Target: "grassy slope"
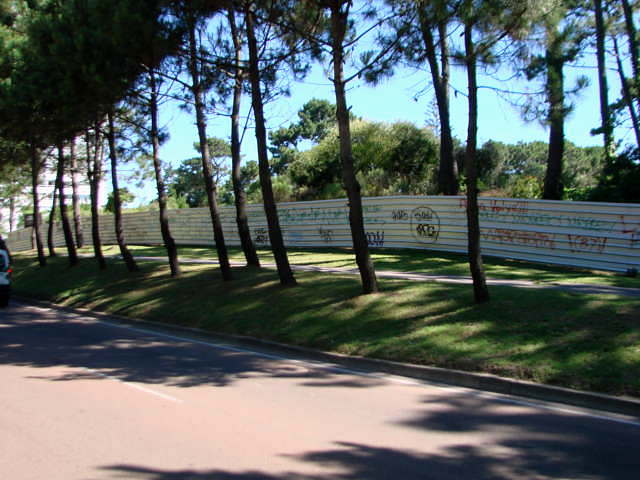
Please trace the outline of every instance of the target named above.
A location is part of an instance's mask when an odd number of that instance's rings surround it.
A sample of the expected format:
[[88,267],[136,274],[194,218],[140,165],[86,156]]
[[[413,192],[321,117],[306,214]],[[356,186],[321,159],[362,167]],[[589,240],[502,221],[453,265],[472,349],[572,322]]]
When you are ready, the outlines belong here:
[[[171,280],[167,266],[156,262],[142,262],[142,272],[129,275],[120,262],[112,260],[107,271],[98,272],[92,259],[83,259],[78,267],[69,269],[64,258],[53,259],[45,269],[39,269],[32,256],[16,255],[14,289],[19,293],[71,306],[81,306],[103,311],[223,332],[249,335],[338,352],[497,374],[582,389],[640,396],[640,300],[611,296],[578,295],[565,292],[493,287],[492,301],[486,305],[474,306],[470,286],[391,280],[381,280],[382,293],[361,297],[358,277],[312,273],[296,274],[301,284],[295,288],[281,289],[274,271],[236,268],[234,282],[222,283],[217,267],[209,265],[183,265],[184,277]],[[334,264],[352,261],[333,257],[330,252],[323,252],[314,260]],[[311,260],[309,252],[292,252],[292,262]],[[554,278],[562,276],[562,271],[550,269],[548,275]],[[438,264],[432,257],[428,263]]]

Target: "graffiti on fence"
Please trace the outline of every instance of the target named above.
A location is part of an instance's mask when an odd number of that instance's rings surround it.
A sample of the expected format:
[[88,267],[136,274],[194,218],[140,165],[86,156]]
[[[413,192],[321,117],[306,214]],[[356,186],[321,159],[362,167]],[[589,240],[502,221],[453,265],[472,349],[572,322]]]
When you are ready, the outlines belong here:
[[392,220],[395,221],[405,221],[409,219],[409,214],[407,210],[403,209],[395,209],[393,210],[392,211]]
[[374,232],[366,232],[367,241],[369,246],[381,247],[384,246],[384,238],[385,234],[384,231],[376,231]]
[[568,234],[567,237],[569,241],[570,249],[571,253],[586,252],[602,253],[605,249],[607,242],[607,237],[600,237],[581,235]]
[[332,242],[333,238],[333,230],[321,228],[318,228],[318,233],[321,239],[324,243],[328,243]]
[[267,230],[264,228],[256,228],[255,230],[255,234],[254,241],[256,245],[263,246],[268,244],[269,243],[269,239]]
[[[566,215],[558,214],[552,214],[532,208],[526,200],[492,199],[490,200],[480,200],[478,206],[480,219],[486,221],[524,225],[573,228],[583,230],[603,232],[612,232],[616,226],[609,220],[595,217],[589,214],[570,213]],[[467,200],[463,197],[459,202],[459,207],[466,209]]]
[[[317,223],[335,225],[349,223],[349,210],[348,205],[343,204],[335,207],[310,207],[286,208],[278,209],[279,220],[284,225],[296,224],[296,225],[312,223],[316,225]],[[367,224],[383,224],[387,221],[379,215],[383,210],[383,205],[376,204],[372,205],[362,205],[364,221]],[[257,219],[260,214],[258,211],[252,216]]]
[[640,246],[640,217],[634,222],[630,220],[624,215],[619,215],[620,221],[620,233],[627,236],[629,240],[629,244],[631,248],[636,248]]
[[488,229],[481,229],[481,235],[483,240],[506,244],[510,244],[527,246],[539,248],[554,249],[556,248],[555,234],[531,231],[500,228],[490,228]]
[[421,243],[437,243],[440,231],[440,220],[435,211],[428,207],[423,207],[414,208],[411,213],[411,232],[416,240]]

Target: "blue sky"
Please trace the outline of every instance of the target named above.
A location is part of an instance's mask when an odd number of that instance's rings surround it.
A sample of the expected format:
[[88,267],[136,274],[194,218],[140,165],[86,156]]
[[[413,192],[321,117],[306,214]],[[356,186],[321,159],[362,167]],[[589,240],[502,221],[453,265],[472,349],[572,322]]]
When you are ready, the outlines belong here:
[[[348,101],[355,114],[369,120],[386,122],[409,121],[423,127],[427,122],[429,106],[433,101],[433,94],[428,88],[429,72],[401,69],[395,76],[375,87],[368,86],[355,80],[348,92]],[[496,92],[489,89],[481,89],[479,100],[479,145],[490,139],[512,144],[520,141],[547,140],[547,130],[537,122],[525,122],[518,111]],[[291,96],[280,98],[266,109],[268,128],[275,129],[296,121],[298,111],[304,103],[314,97],[334,101],[333,88],[319,64],[304,81],[291,83]],[[573,69],[569,68],[567,72],[567,86],[571,84],[577,74],[590,76],[590,85],[582,91],[574,101],[575,109],[568,119],[565,130],[567,139],[581,146],[601,145],[601,136],[590,136],[590,130],[599,124],[599,113],[597,87],[594,68]],[[179,110],[176,105],[169,103],[162,109],[161,120],[170,133],[169,141],[162,146],[161,156],[164,161],[175,166],[182,160],[197,155],[192,146],[198,138],[193,115]],[[454,135],[462,140],[466,138],[467,118],[467,103],[464,94],[451,94],[452,124]],[[227,117],[209,116],[208,135],[229,139],[229,121]],[[509,90],[520,90],[527,86],[521,82],[501,82],[483,74],[479,83]],[[243,145],[244,160],[256,160],[254,131],[250,129],[246,133]],[[466,92],[466,78],[463,69],[454,69],[451,82],[453,87],[461,92]],[[136,189],[137,203],[146,203],[154,198],[153,188]],[[631,141],[628,131],[619,129],[616,133],[618,140]],[[610,88],[610,95],[614,96],[618,88],[614,81]],[[247,96],[244,100],[245,114],[251,100]],[[416,100],[415,94],[426,88],[425,93]]]

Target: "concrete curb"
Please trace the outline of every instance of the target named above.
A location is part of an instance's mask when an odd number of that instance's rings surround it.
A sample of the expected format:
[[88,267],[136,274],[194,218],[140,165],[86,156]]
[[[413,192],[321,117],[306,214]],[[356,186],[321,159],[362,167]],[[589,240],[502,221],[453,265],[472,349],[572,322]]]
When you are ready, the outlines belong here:
[[620,397],[547,385],[501,377],[495,375],[469,372],[353,356],[321,351],[299,346],[285,344],[253,337],[212,332],[199,329],[133,318],[81,308],[66,307],[46,301],[14,296],[20,301],[111,321],[122,324],[152,327],[160,331],[187,334],[192,338],[204,340],[216,340],[264,349],[274,352],[292,354],[305,359],[320,361],[333,364],[337,367],[344,367],[369,373],[381,373],[402,376],[426,381],[543,401],[575,406],[591,410],[610,412],[631,416],[640,421],[640,399],[628,397]]

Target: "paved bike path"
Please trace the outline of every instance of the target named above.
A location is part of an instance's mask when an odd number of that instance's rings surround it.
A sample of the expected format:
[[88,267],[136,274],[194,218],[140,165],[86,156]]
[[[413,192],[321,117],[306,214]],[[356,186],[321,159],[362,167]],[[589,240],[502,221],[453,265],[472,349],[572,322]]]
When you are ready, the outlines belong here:
[[[526,280],[500,279],[489,279],[486,284],[497,286],[508,286],[522,288],[559,290],[583,294],[601,294],[627,296],[640,298],[640,288],[619,287],[593,284],[541,284]],[[381,278],[392,278],[416,281],[430,281],[453,284],[472,284],[472,278],[465,276],[441,275],[434,275],[415,272],[407,272],[384,270],[376,270],[376,275]],[[359,270],[356,268],[324,267],[312,265],[290,265],[294,271],[309,271],[314,272],[359,275]],[[180,263],[205,264],[218,264],[218,260],[208,259],[193,259],[181,258]],[[144,256],[136,256],[135,259],[151,261],[165,261],[166,257]],[[277,265],[269,263],[262,263],[261,267],[275,269]],[[231,266],[243,266],[246,264],[239,262],[231,262]]]

